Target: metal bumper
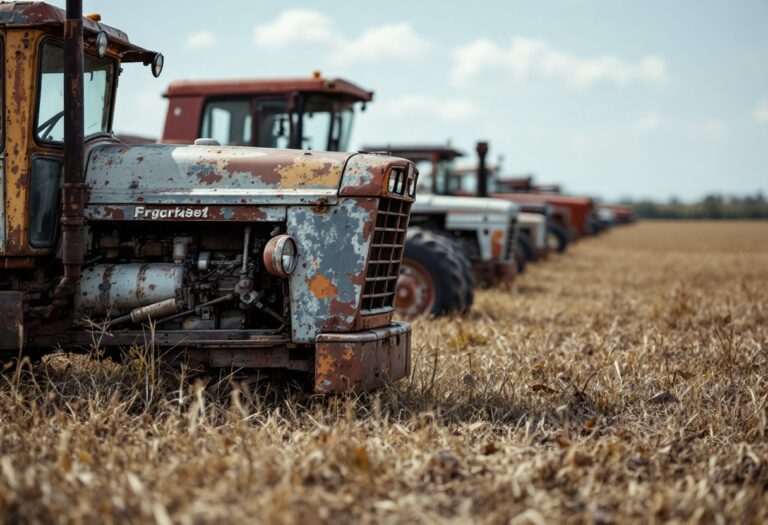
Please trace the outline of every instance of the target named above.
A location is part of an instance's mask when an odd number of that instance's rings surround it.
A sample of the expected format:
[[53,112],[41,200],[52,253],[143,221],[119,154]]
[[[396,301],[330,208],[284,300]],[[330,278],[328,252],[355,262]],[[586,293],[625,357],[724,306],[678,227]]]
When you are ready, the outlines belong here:
[[325,333],[317,336],[315,354],[315,383],[314,388],[317,393],[339,393],[347,391],[358,393],[369,391],[382,386],[387,382],[397,380],[410,374],[411,346],[411,329],[409,324],[393,322],[387,326],[356,333]]

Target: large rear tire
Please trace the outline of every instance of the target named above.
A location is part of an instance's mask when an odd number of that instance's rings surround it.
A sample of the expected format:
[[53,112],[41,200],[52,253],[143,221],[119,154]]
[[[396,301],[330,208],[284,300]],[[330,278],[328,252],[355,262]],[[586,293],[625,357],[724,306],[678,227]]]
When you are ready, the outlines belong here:
[[461,265],[464,278],[465,289],[465,311],[470,310],[474,300],[474,290],[477,283],[470,261],[466,255],[460,241],[446,232],[442,231],[436,231],[432,230],[432,232],[441,239],[450,244],[453,249],[457,259],[457,262]]
[[524,273],[526,269],[526,258],[522,248],[520,244],[520,234],[519,232],[517,238],[515,242],[515,247],[514,251],[517,270],[517,274],[520,275]]
[[406,237],[404,253],[395,299],[395,307],[398,317],[408,320],[431,315],[435,316],[463,312],[471,306],[467,301],[470,294],[467,288],[472,284],[465,279],[465,265],[470,266],[465,257],[454,244],[437,234],[420,228],[410,228]]
[[536,261],[537,257],[536,251],[532,242],[528,234],[521,232],[518,236],[518,247],[527,262],[532,262]]
[[550,249],[559,253],[562,253],[566,251],[568,243],[568,234],[564,228],[556,224],[550,224],[548,227],[547,238],[547,242]]

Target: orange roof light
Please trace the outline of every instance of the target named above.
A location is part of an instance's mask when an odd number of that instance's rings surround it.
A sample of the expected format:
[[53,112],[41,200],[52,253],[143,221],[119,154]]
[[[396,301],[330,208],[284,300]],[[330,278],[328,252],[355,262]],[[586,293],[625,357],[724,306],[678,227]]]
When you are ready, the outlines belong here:
[[321,72],[318,70],[316,70],[312,72],[312,78],[315,79],[320,79],[321,77]]
[[101,20],[101,15],[98,13],[91,13],[85,15],[85,18],[95,22],[100,22]]

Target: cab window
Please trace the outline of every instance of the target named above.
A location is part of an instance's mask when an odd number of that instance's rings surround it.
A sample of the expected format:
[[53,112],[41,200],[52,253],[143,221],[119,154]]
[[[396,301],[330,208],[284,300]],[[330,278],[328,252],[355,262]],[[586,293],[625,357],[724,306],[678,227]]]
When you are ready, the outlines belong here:
[[58,227],[59,199],[59,191],[63,176],[62,163],[60,159],[49,157],[36,157],[32,160],[30,201],[29,239],[30,245],[37,248],[50,248],[55,244]]
[[[35,126],[35,136],[40,141],[45,142],[62,143],[64,138],[64,58],[62,45],[53,41],[45,41],[42,46],[39,79],[39,95]],[[86,137],[109,131],[113,88],[116,66],[115,61],[107,56],[102,58],[86,53],[84,57],[84,132]]]
[[200,137],[214,139],[223,145],[234,145],[239,146],[250,145],[251,141],[252,119],[249,99],[227,100],[209,102],[205,107]]

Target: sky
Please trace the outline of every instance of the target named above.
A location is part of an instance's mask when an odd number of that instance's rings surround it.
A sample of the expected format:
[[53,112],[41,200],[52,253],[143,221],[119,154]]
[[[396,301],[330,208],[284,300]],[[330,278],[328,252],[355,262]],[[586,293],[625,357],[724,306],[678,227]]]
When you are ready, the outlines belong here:
[[713,192],[728,194],[768,193],[768,2],[764,0],[642,0],[505,0],[472,2],[451,0],[364,2],[358,0],[272,1],[220,0],[216,2],[137,0],[127,2],[84,0],[84,12],[99,12],[104,22],[126,31],[134,43],[164,53],[166,69],[158,80],[140,66],[127,64],[121,78],[114,127],[119,132],[160,136],[167,104],[160,94],[172,80],[310,75],[315,69],[330,77],[342,77],[375,92],[374,102],[356,119],[351,148],[373,143],[449,143],[468,154],[466,162],[473,162],[475,141],[488,140],[492,162],[501,161],[505,174],[533,174],[541,183],[559,183],[572,192],[611,199],[642,198],[694,200]]

